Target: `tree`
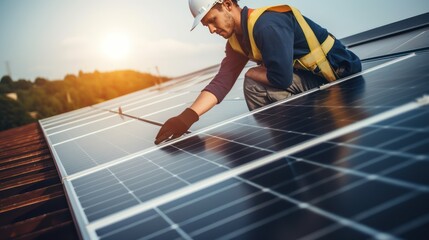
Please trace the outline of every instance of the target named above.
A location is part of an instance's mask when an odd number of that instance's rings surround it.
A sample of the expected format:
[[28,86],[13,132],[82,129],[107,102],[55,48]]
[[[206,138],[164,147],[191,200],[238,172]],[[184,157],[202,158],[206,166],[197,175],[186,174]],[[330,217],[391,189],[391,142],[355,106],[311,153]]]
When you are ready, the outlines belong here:
[[35,85],[41,87],[45,85],[47,85],[45,84],[49,81],[44,78],[38,77],[35,79]]
[[0,94],[0,130],[3,130],[11,128],[16,127],[33,122],[35,121],[35,120],[31,118],[22,105],[18,102],[7,98],[8,97],[2,96]]
[[[10,99],[6,101],[3,95],[0,107],[0,120],[2,129],[19,126],[35,119],[29,119],[27,112],[37,111],[39,118],[43,118],[48,117],[72,110],[88,106],[151,86],[158,77],[149,74],[128,70],[103,73],[96,70],[92,73],[84,73],[80,70],[78,75],[69,74],[65,76],[63,80],[48,81],[48,80],[40,77],[36,78],[34,83],[24,80],[13,81],[10,76],[3,76],[0,82],[0,93],[8,93],[14,91],[17,93],[19,101],[14,103]],[[167,78],[162,77],[160,81],[167,81]]]
[[2,77],[0,81],[0,94],[12,92],[12,87],[13,81],[11,77],[7,75],[6,75]]
[[2,77],[0,81],[0,84],[5,85],[12,86],[13,81],[11,77],[7,75],[6,75]]
[[14,91],[19,90],[26,90],[30,89],[33,85],[33,83],[32,82],[28,80],[21,79],[16,82],[13,82],[12,86]]

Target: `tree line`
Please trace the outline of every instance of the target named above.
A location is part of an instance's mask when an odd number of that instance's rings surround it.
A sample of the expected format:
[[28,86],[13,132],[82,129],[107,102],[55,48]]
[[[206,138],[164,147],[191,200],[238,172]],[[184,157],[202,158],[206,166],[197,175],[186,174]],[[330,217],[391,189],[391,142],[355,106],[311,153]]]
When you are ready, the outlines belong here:
[[[47,79],[39,77],[32,81],[22,79],[15,81],[8,75],[3,76],[0,81],[0,131],[34,122],[41,119],[102,102],[126,94],[152,86],[157,83],[163,82],[168,80],[168,78],[155,76],[147,73],[142,73],[129,70],[125,71],[116,71],[103,73],[96,71],[92,73],[85,73],[80,71],[78,75],[69,74],[64,77],[64,79],[51,81]],[[18,98],[15,100],[9,97],[11,93]],[[33,112],[33,116],[29,115]]]

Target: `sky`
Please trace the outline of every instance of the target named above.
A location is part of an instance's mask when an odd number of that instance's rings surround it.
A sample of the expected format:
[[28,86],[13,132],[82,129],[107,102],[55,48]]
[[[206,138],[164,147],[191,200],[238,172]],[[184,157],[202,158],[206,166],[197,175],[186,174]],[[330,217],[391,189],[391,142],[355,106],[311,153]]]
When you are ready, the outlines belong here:
[[[206,67],[218,64],[224,56],[225,39],[219,36],[210,34],[207,28],[200,25],[194,31],[190,31],[193,19],[188,6],[188,0],[56,0],[0,0],[0,77],[9,73],[14,80],[23,79],[34,81],[37,76],[52,80],[61,80],[68,74],[77,74],[81,71],[86,72],[124,70],[132,70],[157,74],[157,67],[161,75],[171,77],[179,76]],[[270,5],[289,4],[300,9],[301,13],[326,28],[338,38],[349,36],[370,29],[417,15],[429,12],[429,1],[423,0],[326,0],[322,1],[306,0],[241,0],[238,4],[252,8]]]

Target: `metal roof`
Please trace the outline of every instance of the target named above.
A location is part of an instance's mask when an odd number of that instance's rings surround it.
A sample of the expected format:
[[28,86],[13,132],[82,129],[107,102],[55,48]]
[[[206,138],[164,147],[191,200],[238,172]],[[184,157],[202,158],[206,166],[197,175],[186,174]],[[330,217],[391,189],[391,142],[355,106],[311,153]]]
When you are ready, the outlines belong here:
[[0,235],[2,239],[77,239],[78,237],[67,203],[63,188],[47,145],[38,124],[34,123],[25,126],[0,132]]

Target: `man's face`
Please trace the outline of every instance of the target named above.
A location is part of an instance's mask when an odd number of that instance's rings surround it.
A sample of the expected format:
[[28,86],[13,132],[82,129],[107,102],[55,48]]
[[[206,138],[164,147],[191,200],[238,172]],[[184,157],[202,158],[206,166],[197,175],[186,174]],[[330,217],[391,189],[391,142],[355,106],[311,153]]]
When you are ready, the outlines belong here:
[[227,39],[233,35],[234,31],[234,20],[231,13],[228,10],[224,5],[225,4],[216,4],[206,15],[201,21],[203,25],[208,27],[208,28],[211,34],[215,33]]

